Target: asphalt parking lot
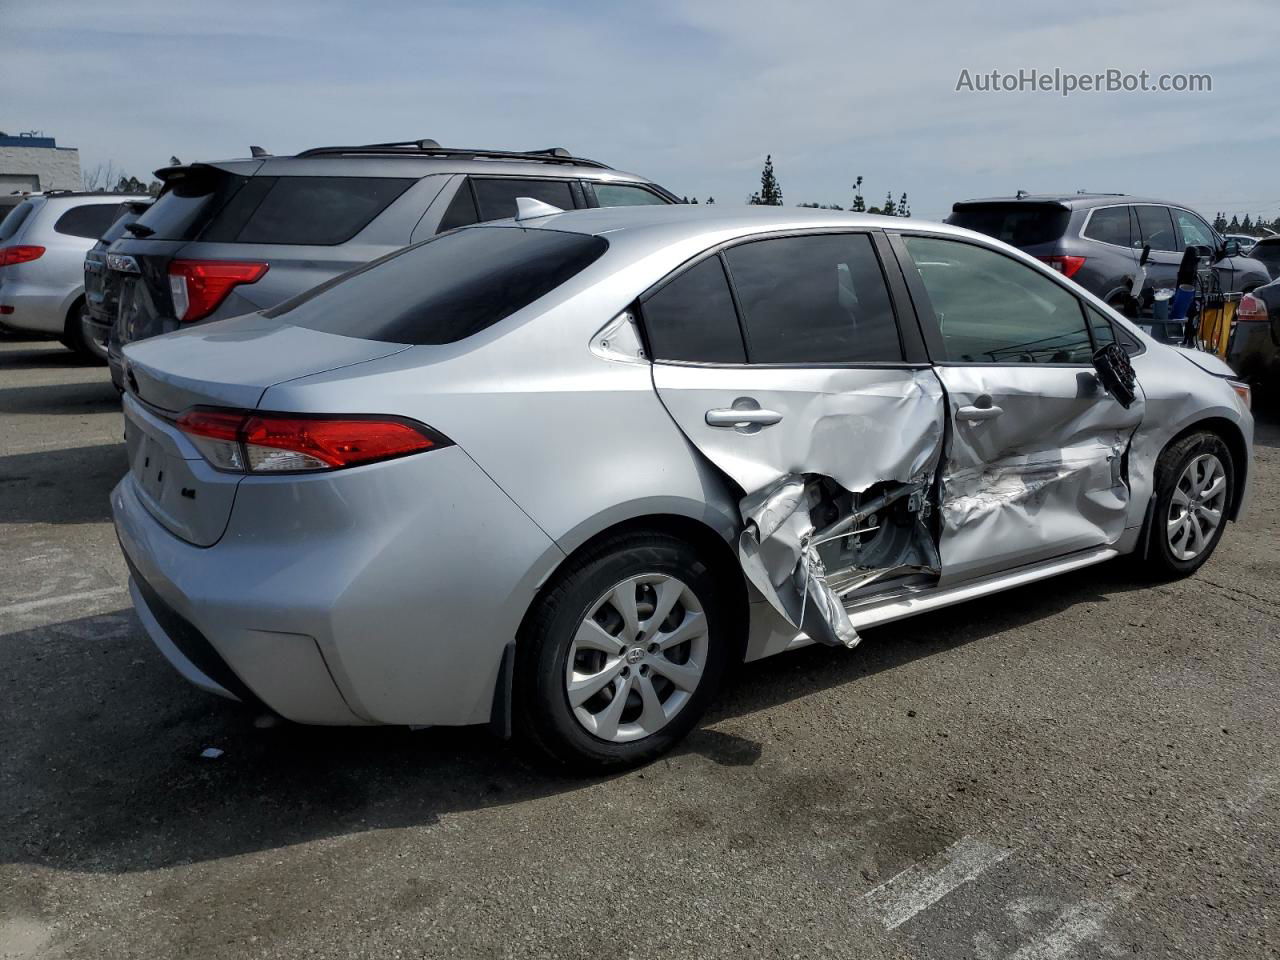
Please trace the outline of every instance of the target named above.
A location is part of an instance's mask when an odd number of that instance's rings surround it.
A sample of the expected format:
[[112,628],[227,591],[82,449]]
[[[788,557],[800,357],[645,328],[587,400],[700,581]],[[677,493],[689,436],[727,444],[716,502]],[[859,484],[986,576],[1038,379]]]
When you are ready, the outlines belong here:
[[148,644],[130,609],[106,496],[125,468],[118,404],[104,368],[79,366],[58,344],[0,341],[0,896],[0,958],[34,957],[913,957],[927,960],[1280,956],[1280,425],[1259,423],[1252,512],[1194,579],[1151,587],[1112,564],[868,633],[858,651],[810,650],[748,667],[680,752],[642,771],[593,781],[550,777],[480,731],[304,728],[263,725],[253,714],[188,687]]

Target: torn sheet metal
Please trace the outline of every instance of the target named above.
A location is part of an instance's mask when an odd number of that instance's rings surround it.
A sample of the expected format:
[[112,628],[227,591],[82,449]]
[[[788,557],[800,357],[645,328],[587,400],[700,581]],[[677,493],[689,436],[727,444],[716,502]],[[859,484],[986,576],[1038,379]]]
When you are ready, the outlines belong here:
[[[859,640],[844,609],[857,592],[883,579],[923,572],[937,578],[937,549],[925,519],[931,508],[928,498],[941,459],[945,428],[945,398],[937,376],[929,369],[845,368],[712,368],[654,364],[652,376],[660,397],[690,442],[745,491],[739,506],[744,526],[739,542],[739,559],[749,580],[786,621],[818,642],[852,648]],[[781,414],[772,426],[739,429],[707,414],[747,404]]]

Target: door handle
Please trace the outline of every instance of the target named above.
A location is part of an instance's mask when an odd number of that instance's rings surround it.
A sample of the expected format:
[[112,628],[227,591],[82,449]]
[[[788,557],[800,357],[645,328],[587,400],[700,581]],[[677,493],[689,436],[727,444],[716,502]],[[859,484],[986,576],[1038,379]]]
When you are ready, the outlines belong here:
[[783,419],[783,415],[777,411],[761,408],[757,402],[750,398],[739,398],[731,408],[720,408],[708,410],[705,415],[705,421],[709,426],[731,428],[754,432],[762,427],[776,424]]
[[957,419],[973,422],[991,420],[1003,414],[1003,408],[994,405],[984,406],[971,405],[960,407],[957,411]]
[[744,410],[728,408],[710,410],[706,411],[705,420],[708,425],[718,427],[743,427],[755,425],[760,426],[774,425],[782,420],[782,414],[768,409],[750,409]]

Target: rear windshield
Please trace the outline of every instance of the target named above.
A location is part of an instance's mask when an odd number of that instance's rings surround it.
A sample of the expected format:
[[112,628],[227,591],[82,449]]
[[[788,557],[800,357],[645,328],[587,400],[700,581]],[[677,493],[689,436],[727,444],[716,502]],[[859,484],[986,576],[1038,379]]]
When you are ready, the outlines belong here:
[[129,224],[135,222],[148,205],[130,202],[119,205],[116,211],[114,220],[101,237],[101,243],[110,244],[125,234],[125,227]]
[[462,340],[494,324],[551,292],[599,258],[609,246],[603,238],[573,233],[515,227],[472,227],[442,235],[396,252],[328,282],[265,312],[266,317],[281,317],[286,323],[319,331],[370,340],[417,345],[450,343]]
[[1280,239],[1273,241],[1260,241],[1248,252],[1247,256],[1258,260],[1264,264],[1273,279],[1280,277]]
[[1064,234],[1070,217],[1069,210],[1055,204],[1031,204],[1023,202],[958,205],[946,222],[987,235],[1014,246],[1023,247],[1053,242]]
[[11,209],[0,223],[0,243],[14,237],[34,208],[34,204],[29,201],[23,201]]
[[71,208],[61,215],[54,224],[54,230],[61,234],[96,240],[106,232],[118,215],[121,204],[113,202],[85,204]]
[[191,240],[216,212],[237,192],[248,179],[211,168],[184,171],[171,175],[158,199],[137,221],[140,228],[146,228],[146,233],[139,231],[137,235],[159,240]]

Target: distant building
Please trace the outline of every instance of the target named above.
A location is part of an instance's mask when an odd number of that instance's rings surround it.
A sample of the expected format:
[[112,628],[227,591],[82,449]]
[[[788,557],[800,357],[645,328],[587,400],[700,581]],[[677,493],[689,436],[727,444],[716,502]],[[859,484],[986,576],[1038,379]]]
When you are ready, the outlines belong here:
[[57,147],[55,138],[23,134],[11,136],[0,133],[0,195],[18,192],[83,189],[78,148]]

